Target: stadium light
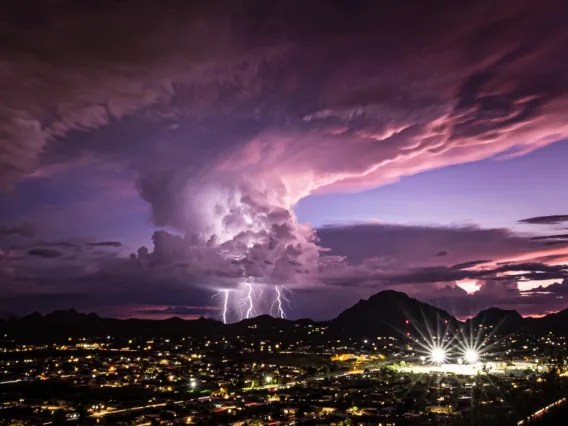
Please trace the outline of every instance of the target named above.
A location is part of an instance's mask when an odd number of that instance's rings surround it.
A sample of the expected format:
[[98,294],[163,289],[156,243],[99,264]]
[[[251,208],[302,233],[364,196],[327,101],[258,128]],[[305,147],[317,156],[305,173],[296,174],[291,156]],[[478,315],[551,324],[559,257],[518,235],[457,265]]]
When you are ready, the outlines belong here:
[[444,362],[446,358],[446,353],[444,349],[439,347],[434,347],[431,351],[430,357],[433,362],[438,363],[440,364]]
[[464,355],[465,360],[469,363],[472,364],[476,363],[479,359],[479,355],[478,352],[472,349],[467,349]]

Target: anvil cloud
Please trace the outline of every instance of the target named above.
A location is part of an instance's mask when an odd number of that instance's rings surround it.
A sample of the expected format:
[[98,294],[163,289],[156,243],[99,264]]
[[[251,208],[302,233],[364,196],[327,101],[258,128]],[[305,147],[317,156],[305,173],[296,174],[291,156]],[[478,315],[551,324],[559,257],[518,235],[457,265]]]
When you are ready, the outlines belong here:
[[[294,208],[301,199],[316,194],[360,191],[397,182],[400,178],[443,167],[497,157],[507,161],[567,137],[568,65],[564,62],[568,12],[561,1],[481,1],[462,4],[448,1],[410,5],[399,1],[348,3],[339,2],[164,2],[130,1],[87,4],[65,1],[43,1],[27,7],[14,5],[0,27],[1,38],[14,41],[1,46],[0,183],[9,192],[23,183],[91,173],[111,181],[118,169],[123,175],[110,186],[120,198],[135,181],[135,194],[148,203],[153,226],[170,228],[183,236],[157,233],[155,250],[140,251],[124,264],[99,265],[90,258],[86,263],[99,274],[140,274],[133,269],[175,262],[184,273],[208,283],[221,278],[237,283],[250,276],[265,283],[305,286],[389,280],[392,284],[430,282],[434,279],[400,278],[402,267],[378,272],[372,261],[391,249],[362,252],[355,267],[352,253],[340,256],[341,244],[326,243],[330,230],[316,231],[298,220]],[[548,263],[566,256],[564,240],[554,245],[492,229],[476,229],[470,235],[499,234],[498,253],[468,248],[458,257],[449,245],[433,243],[427,266],[441,266],[481,260]],[[29,245],[27,254],[43,261],[67,257],[59,248]],[[120,249],[114,242],[89,242],[90,249]],[[457,272],[439,282],[482,277]],[[396,259],[412,269],[414,260],[398,252]],[[559,220],[537,221],[531,217],[525,224],[552,224]],[[18,232],[13,217],[4,234]],[[507,272],[493,265],[491,279]],[[408,227],[416,236],[428,231],[420,227]],[[441,235],[449,228],[433,228],[432,232]]]

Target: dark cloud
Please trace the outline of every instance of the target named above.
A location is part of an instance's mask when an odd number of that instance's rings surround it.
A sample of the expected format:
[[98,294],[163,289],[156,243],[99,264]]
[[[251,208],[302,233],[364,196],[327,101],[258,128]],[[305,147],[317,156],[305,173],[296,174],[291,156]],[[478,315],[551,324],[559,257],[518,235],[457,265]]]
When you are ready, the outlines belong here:
[[65,241],[61,241],[57,242],[49,243],[49,245],[66,249],[75,249],[80,250],[81,248],[81,246],[79,244],[71,242]]
[[207,315],[211,315],[212,311],[214,315],[217,315],[219,308],[217,307],[205,307],[203,306],[199,307],[177,306],[171,306],[161,309],[143,309],[136,312],[147,315],[153,315],[160,316],[169,315],[173,316],[175,315],[184,316]]
[[498,260],[528,252],[534,252],[535,248],[530,239],[516,235],[506,229],[484,229],[471,226],[408,226],[388,224],[360,224],[343,226],[329,226],[316,230],[320,246],[330,249],[329,254],[345,257],[346,261],[353,264],[359,264],[370,258],[380,258],[391,267],[439,266],[440,258],[431,256],[433,246],[446,246],[448,254],[442,260],[447,265],[453,265],[457,269],[476,266],[468,262],[484,263],[487,261],[473,260],[490,258]]
[[516,272],[520,275],[527,274],[546,273],[555,274],[559,277],[568,272],[568,268],[565,264],[551,265],[541,263],[533,262],[528,263],[520,263],[503,265],[496,268],[496,272]]
[[63,256],[62,252],[58,250],[49,248],[36,248],[28,250],[28,255],[31,256],[35,256],[43,258],[58,258]]
[[437,253],[436,254],[437,257],[445,256],[449,253],[446,251],[441,251]]
[[122,243],[118,241],[104,241],[100,242],[95,242],[87,243],[86,246],[91,247],[112,247],[117,248],[122,246]]
[[554,240],[552,241],[546,241],[541,243],[542,246],[555,246],[565,244],[568,240]]
[[326,281],[328,284],[349,287],[365,285],[375,288],[387,286],[427,283],[453,283],[463,280],[482,280],[494,282],[505,281],[512,281],[516,282],[524,280],[538,281],[540,280],[561,279],[568,277],[568,268],[563,266],[553,267],[543,264],[525,264],[523,265],[511,265],[475,270],[456,269],[452,267],[441,266],[418,268],[405,271],[392,271],[387,270],[375,271],[368,269],[361,269],[354,271],[352,276],[329,276]]
[[487,280],[489,276],[492,283],[500,281],[512,281],[517,282],[523,280],[540,281],[554,279],[562,279],[568,276],[568,268],[564,265],[549,265],[538,263],[532,263],[528,264],[523,264],[505,265],[497,267],[471,271],[465,270],[456,270],[452,268],[439,267],[435,268],[425,268],[412,271],[408,274],[404,274],[394,277],[390,282],[400,283],[431,282],[448,282],[466,279],[478,279]]
[[473,267],[491,262],[491,260],[473,260],[475,261],[470,261],[453,265],[450,269],[457,270],[472,268]]
[[541,224],[550,225],[557,224],[565,222],[568,222],[568,215],[552,215],[548,216],[541,216],[524,219],[519,221],[520,223],[533,224]]
[[[142,307],[173,304],[177,302],[191,306],[196,305],[193,315],[207,313],[212,316],[216,315],[215,311],[205,308],[212,302],[210,293],[198,289],[188,292],[186,287],[178,283],[168,283],[158,280],[153,281],[137,279],[129,283],[122,283],[116,280],[99,276],[99,280],[97,284],[90,279],[75,279],[70,282],[76,289],[59,289],[64,291],[54,292],[45,281],[41,285],[49,291],[40,291],[30,294],[7,295],[3,293],[0,297],[0,306],[5,309],[18,314],[27,314],[35,311],[44,313],[62,309],[75,309],[85,312],[96,312],[102,315],[125,317],[141,316]],[[136,285],[144,285],[137,291],[133,290]],[[116,285],[114,289],[107,285],[112,283]],[[157,313],[145,315],[158,316]],[[179,312],[170,316],[183,314]]]
[[30,238],[35,236],[36,230],[34,225],[30,224],[22,224],[22,225],[11,227],[0,226],[0,241],[8,237],[12,236],[17,235]]
[[480,296],[505,296],[510,295],[515,296],[518,292],[518,281],[514,278],[510,277],[507,279],[501,280],[487,279],[483,281],[479,290],[474,294]]
[[[556,235],[550,235],[542,236],[532,237],[532,240],[568,240],[568,234],[558,234]],[[547,241],[547,243],[553,242],[555,244],[559,243],[557,242],[559,241]]]
[[568,294],[568,279],[564,279],[563,281],[556,283],[550,285],[545,287],[541,286],[528,290],[527,290],[522,293],[528,294],[535,293],[542,294],[563,295]]
[[406,273],[396,274],[379,274],[379,283],[383,285],[413,284],[420,283],[428,283],[453,282],[465,279],[479,276],[488,275],[488,273],[484,271],[475,272],[460,270],[456,270],[446,267],[440,266],[438,267],[430,267],[411,270]]

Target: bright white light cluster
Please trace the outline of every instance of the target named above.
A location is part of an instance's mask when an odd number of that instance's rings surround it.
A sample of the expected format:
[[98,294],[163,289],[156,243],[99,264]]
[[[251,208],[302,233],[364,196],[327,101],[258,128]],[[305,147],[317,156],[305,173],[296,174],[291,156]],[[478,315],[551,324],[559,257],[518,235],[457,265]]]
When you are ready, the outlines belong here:
[[479,355],[477,351],[473,349],[467,349],[464,355],[465,361],[471,364],[472,364],[476,363],[479,359]]
[[[425,321],[423,326],[414,328],[420,337],[411,337],[409,332],[404,333],[410,338],[409,350],[416,350],[420,356],[420,360],[424,363],[428,362],[439,365],[447,363],[451,363],[475,365],[485,360],[484,358],[491,353],[494,344],[487,345],[485,337],[478,333],[477,336],[471,329],[469,333],[461,329],[452,330],[451,325],[448,325],[448,321],[444,321],[445,326],[439,323],[436,329],[432,327]],[[407,319],[405,325],[413,324],[414,323]],[[419,346],[414,349],[414,345]]]
[[[441,364],[445,362],[448,354],[445,348],[435,346],[431,348],[429,357],[431,361],[437,364]],[[465,349],[465,351],[463,354],[463,360],[470,364],[474,364],[478,362],[480,358],[479,352],[474,349]],[[461,359],[457,362],[461,363]]]
[[442,363],[446,360],[446,352],[443,348],[439,347],[434,347],[431,351],[430,357],[433,362],[441,364]]

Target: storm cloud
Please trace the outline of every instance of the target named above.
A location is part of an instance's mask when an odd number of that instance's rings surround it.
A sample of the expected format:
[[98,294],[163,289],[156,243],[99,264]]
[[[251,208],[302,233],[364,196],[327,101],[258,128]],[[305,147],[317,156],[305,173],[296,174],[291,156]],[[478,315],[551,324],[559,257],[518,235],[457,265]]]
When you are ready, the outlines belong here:
[[30,256],[36,256],[44,258],[57,258],[63,256],[62,252],[58,250],[49,248],[36,248],[28,250],[28,254]]
[[[520,0],[426,3],[409,7],[403,2],[296,2],[220,1],[175,3],[150,1],[82,2],[51,0],[11,4],[0,29],[1,38],[16,42],[1,46],[3,77],[0,83],[0,151],[0,184],[7,189],[20,182],[60,175],[74,166],[106,173],[119,169],[135,182],[137,194],[148,204],[152,224],[169,230],[154,234],[154,249],[135,253],[125,264],[97,265],[95,272],[107,276],[157,274],[175,263],[177,271],[206,282],[205,276],[235,285],[248,277],[270,284],[285,283],[308,286],[323,280],[369,281],[379,273],[400,284],[399,274],[407,274],[407,283],[431,282],[442,273],[447,281],[471,278],[471,271],[497,267],[478,260],[525,262],[539,256],[566,256],[563,239],[532,240],[503,229],[444,229],[388,227],[315,230],[295,218],[294,207],[305,196],[338,191],[358,191],[395,182],[400,178],[433,169],[492,157],[505,158],[522,155],[568,136],[568,65],[562,59],[568,39],[568,11],[560,0],[529,1]],[[523,219],[526,224],[560,223],[566,216]],[[119,247],[110,240],[86,246]],[[10,275],[19,269],[10,261]]]

